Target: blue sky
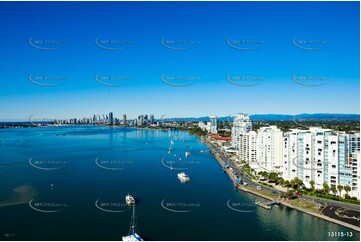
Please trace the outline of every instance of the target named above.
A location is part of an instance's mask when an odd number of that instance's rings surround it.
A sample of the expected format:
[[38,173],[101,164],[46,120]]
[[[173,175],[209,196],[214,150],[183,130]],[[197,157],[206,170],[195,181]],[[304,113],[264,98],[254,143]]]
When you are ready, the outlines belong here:
[[[31,2],[0,2],[0,120],[25,119],[31,115],[38,118],[58,118],[87,117],[112,111],[119,118],[124,112],[131,118],[141,114],[154,114],[156,118],[164,114],[168,117],[183,117],[215,115],[224,116],[241,112],[253,114],[269,113],[286,114],[311,113],[359,113],[360,106],[359,57],[360,49],[359,2],[137,2]],[[95,81],[95,75],[130,78],[125,85],[115,87],[102,85]],[[28,80],[31,73],[33,81],[36,76],[57,77],[67,77],[62,81],[58,81],[56,86],[39,86]],[[125,41],[129,44],[102,46],[121,48],[127,46],[125,50],[108,50],[95,45],[95,39],[101,40]],[[161,75],[168,77],[197,78],[193,81],[169,81],[174,84],[192,84],[187,86],[168,85],[160,80]],[[232,78],[243,77],[263,79],[259,81],[240,81],[233,78],[234,84],[227,81],[227,75]],[[257,48],[248,50],[232,49],[227,43],[227,38],[236,47]],[[63,41],[61,44],[39,44],[39,40]],[[54,50],[41,50],[30,45],[29,40],[38,47],[55,48]],[[311,76],[328,80],[304,81]],[[179,40],[186,44],[168,44],[172,40]],[[292,80],[292,75],[300,79],[301,85]],[[170,49],[161,44],[162,37],[167,44]],[[52,81],[40,80],[40,84],[48,84]],[[241,86],[236,84],[259,84],[254,86]],[[245,41],[252,41],[257,44],[241,44]],[[178,47],[187,48],[187,50],[173,50]],[[305,48],[317,48],[312,51]],[[120,82],[106,81],[112,84]]]

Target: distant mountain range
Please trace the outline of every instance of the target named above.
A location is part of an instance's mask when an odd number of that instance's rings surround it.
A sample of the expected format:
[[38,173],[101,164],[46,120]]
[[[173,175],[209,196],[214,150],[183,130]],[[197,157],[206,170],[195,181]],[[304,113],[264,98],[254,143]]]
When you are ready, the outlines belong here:
[[[360,120],[360,114],[342,114],[322,113],[308,114],[303,114],[294,115],[280,114],[258,114],[250,115],[251,121],[290,121],[294,120],[313,121],[355,121]],[[202,117],[194,118],[196,117],[178,118],[166,118],[163,120],[186,121],[210,121],[210,116],[206,116]],[[226,117],[218,117],[218,121],[233,121],[234,116],[228,116]]]

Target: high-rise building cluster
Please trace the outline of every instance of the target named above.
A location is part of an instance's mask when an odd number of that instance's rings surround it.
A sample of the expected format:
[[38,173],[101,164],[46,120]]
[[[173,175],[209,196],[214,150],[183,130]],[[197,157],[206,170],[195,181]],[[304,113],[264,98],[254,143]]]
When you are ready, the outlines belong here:
[[217,134],[218,132],[218,117],[216,116],[211,116],[210,119],[210,121],[205,123],[201,121],[201,122],[198,123],[198,127],[202,129],[203,131],[207,130],[209,133],[213,134]]
[[325,129],[318,127],[311,127],[307,130],[299,129],[292,129],[286,132],[283,132],[275,126],[261,127],[256,131],[252,131],[252,123],[249,116],[245,114],[238,114],[233,123],[232,134],[232,145],[237,151],[239,159],[246,162],[257,172],[262,171],[278,173],[285,180],[291,180],[297,177],[309,188],[313,185],[317,189],[323,189],[323,184],[327,183],[329,187],[339,185],[351,187],[350,195],[355,197],[360,198],[359,188],[360,184],[360,133],[350,134],[329,129]]
[[103,115],[105,114],[100,115],[98,114],[99,115],[94,114],[93,117],[85,118],[80,118],[60,119],[55,119],[54,122],[56,124],[90,124],[109,125],[126,125],[127,123],[127,118],[125,114],[123,116],[122,120],[114,116],[113,112],[111,112],[107,115]]
[[[147,114],[143,115],[139,115],[135,121],[134,119],[134,125],[139,126],[145,126],[154,125],[156,124],[154,119],[154,115],[149,115],[149,119]],[[161,123],[157,122],[158,125],[161,125],[159,124]]]

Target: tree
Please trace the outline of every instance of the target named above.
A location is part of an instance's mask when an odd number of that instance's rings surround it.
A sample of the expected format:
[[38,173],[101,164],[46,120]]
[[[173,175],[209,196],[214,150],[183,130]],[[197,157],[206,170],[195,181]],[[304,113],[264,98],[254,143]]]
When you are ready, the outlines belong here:
[[343,189],[343,186],[339,184],[338,186],[337,184],[337,190],[339,191],[340,195],[340,197]]
[[326,193],[328,194],[330,189],[327,183],[325,181],[323,184],[323,188]]
[[333,194],[336,195],[337,191],[336,186],[335,185],[331,185],[331,188],[330,189]]
[[284,186],[289,187],[291,187],[291,184],[289,180],[287,180],[284,182]]
[[345,184],[344,189],[348,196],[348,194],[351,190],[351,187],[349,185],[346,185]]
[[278,176],[278,174],[274,172],[271,172],[268,177],[269,177],[270,180],[276,180]]
[[315,186],[315,181],[314,180],[310,180],[309,184],[310,184],[313,191],[315,190],[314,184]]
[[282,187],[285,183],[285,180],[281,177],[279,177],[276,179],[276,183],[280,184]]
[[292,181],[291,179],[291,184],[292,188],[296,190],[297,189],[304,187],[304,185],[302,181],[297,177],[295,177]]
[[267,172],[265,171],[261,171],[257,173],[259,174],[258,175],[262,176],[263,178],[268,179],[269,176]]

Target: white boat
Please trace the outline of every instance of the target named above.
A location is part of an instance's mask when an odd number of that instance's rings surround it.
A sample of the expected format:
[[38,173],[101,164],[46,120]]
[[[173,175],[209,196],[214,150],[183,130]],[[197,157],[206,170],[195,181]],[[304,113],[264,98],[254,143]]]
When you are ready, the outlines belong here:
[[190,152],[185,152],[185,156],[188,157],[190,156]]
[[133,211],[131,219],[130,227],[129,232],[127,236],[122,236],[122,241],[143,241],[143,240],[136,232],[135,214],[135,206],[133,206]]
[[179,180],[180,179],[182,181],[189,181],[190,179],[190,177],[183,172],[177,174]]
[[129,194],[125,197],[126,204],[129,206],[131,206],[135,204],[135,200],[134,197]]

